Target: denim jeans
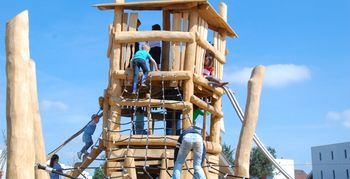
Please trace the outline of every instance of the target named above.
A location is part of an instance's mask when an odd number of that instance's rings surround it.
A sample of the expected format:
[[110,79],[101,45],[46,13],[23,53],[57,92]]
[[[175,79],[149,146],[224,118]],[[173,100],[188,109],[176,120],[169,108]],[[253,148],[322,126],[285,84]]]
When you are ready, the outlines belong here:
[[194,177],[194,178],[199,179],[204,179],[206,178],[203,170],[201,164],[202,160],[203,146],[203,141],[202,136],[196,133],[189,133],[185,135],[184,135],[179,151],[175,164],[174,163],[173,179],[179,179],[181,178],[182,166],[184,163],[188,154],[191,150],[192,148],[193,156]]
[[141,59],[134,59],[133,62],[133,81],[132,88],[133,92],[136,92],[138,80],[138,77],[140,68],[142,69],[143,73],[142,81],[141,81],[143,84],[146,79],[148,75],[148,68],[147,68],[145,60]]
[[84,141],[85,143],[85,144],[81,150],[79,151],[82,153],[86,153],[88,149],[93,145],[91,144],[95,144],[92,142],[92,137],[91,140]]

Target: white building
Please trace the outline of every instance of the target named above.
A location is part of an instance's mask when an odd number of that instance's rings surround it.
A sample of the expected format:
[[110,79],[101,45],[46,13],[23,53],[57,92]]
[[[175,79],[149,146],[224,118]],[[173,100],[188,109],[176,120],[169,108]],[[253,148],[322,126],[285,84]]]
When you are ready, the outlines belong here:
[[346,143],[330,144],[331,145],[316,146],[311,148],[312,158],[312,169],[313,179],[350,179],[350,142],[344,142]]

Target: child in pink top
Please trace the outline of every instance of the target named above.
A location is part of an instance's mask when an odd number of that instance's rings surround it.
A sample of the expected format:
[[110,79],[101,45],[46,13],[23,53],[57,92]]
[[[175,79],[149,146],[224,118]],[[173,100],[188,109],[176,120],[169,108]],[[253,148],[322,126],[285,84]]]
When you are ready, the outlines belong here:
[[213,77],[214,67],[214,61],[212,55],[210,53],[206,53],[204,63],[203,72],[202,76],[203,75],[210,83],[220,87],[224,86],[228,84],[228,82],[225,82],[217,78]]

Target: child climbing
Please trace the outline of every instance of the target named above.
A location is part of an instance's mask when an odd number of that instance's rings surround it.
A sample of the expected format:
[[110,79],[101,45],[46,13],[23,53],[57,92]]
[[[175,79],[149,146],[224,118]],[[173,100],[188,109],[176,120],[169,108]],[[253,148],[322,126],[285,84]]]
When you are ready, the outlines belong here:
[[83,137],[83,141],[85,144],[81,150],[81,151],[77,153],[79,159],[81,159],[82,155],[84,154],[86,157],[88,154],[87,150],[93,145],[93,143],[92,136],[96,128],[96,124],[98,123],[100,118],[102,117],[103,113],[99,114],[94,114],[91,116],[91,120],[84,129]]
[[180,179],[181,177],[182,166],[184,163],[189,152],[192,150],[193,158],[194,178],[199,179],[205,179],[205,175],[203,170],[202,168],[202,164],[204,160],[206,152],[201,134],[201,128],[195,126],[191,126],[183,131],[178,140],[178,141],[174,154],[175,163],[174,166],[173,174],[172,178],[175,179]]
[[225,82],[219,79],[214,77],[213,75],[214,69],[214,62],[213,57],[210,53],[206,53],[204,63],[203,71],[203,75],[208,81],[217,86],[221,86],[220,87],[224,86],[228,84],[228,82]]
[[142,50],[137,51],[134,56],[133,63],[133,76],[132,93],[135,94],[136,94],[137,88],[138,76],[140,68],[141,68],[143,72],[143,76],[141,80],[141,84],[142,86],[146,85],[144,83],[148,75],[148,71],[149,71],[146,65],[146,63],[148,63],[152,62],[155,67],[156,71],[158,71],[157,63],[155,61],[149,53],[150,49],[150,48],[147,43],[142,46]]
[[[62,173],[62,168],[60,164],[58,163],[59,159],[59,156],[56,154],[55,154],[51,157],[49,166],[57,171],[57,172]],[[50,179],[59,179],[59,174],[55,173],[50,173]]]

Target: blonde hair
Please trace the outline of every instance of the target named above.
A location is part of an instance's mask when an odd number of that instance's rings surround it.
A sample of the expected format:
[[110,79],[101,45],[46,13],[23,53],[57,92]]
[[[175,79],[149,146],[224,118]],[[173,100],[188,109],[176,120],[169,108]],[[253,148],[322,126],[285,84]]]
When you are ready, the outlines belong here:
[[147,44],[143,44],[142,47],[143,50],[149,51],[150,50],[150,46]]

